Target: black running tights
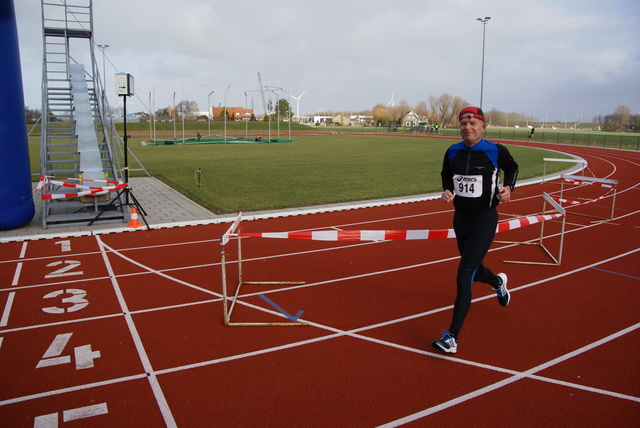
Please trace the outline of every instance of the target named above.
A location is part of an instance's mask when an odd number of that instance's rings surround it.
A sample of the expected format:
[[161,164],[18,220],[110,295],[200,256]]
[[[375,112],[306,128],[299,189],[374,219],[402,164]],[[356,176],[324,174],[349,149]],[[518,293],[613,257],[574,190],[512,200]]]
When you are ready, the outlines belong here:
[[458,247],[461,257],[456,277],[457,289],[452,321],[449,331],[455,338],[459,334],[471,304],[472,296],[472,282],[476,281],[489,284],[495,288],[497,284],[497,279],[490,269],[483,265],[483,260],[493,241],[498,219],[498,211],[494,208],[480,213],[468,215],[455,212],[454,217],[454,227]]

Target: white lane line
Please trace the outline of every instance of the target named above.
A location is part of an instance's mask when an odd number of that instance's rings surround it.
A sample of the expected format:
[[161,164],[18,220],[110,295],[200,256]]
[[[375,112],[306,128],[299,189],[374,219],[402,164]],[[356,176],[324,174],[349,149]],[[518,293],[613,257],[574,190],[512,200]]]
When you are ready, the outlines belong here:
[[[638,323],[595,342],[533,368],[493,384],[432,407],[385,424],[378,427],[381,428],[388,428],[400,426],[417,420],[467,401],[508,385],[524,378],[534,378],[538,380],[548,381],[549,379],[543,377],[533,376],[536,372],[541,371],[577,356],[591,350],[596,347],[609,342],[633,331],[640,328],[640,323]],[[635,397],[583,386],[569,383],[565,383],[571,387],[581,389],[625,399],[637,402],[640,402],[640,397]]]
[[101,240],[99,235],[95,236],[101,251],[105,266],[109,274],[114,290],[123,312],[126,322],[139,355],[140,359],[147,374],[149,382],[167,427],[177,427],[176,423],[157,378],[129,310],[112,267],[109,261],[107,253],[105,249],[106,245]]

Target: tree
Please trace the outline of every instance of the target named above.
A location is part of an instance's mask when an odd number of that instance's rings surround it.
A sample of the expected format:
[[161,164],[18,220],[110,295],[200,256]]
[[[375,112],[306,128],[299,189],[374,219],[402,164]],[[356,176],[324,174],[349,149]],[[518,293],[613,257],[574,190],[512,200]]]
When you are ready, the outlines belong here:
[[414,111],[419,117],[428,122],[429,122],[429,109],[427,104],[426,101],[420,101],[415,107]]
[[155,117],[172,117],[173,113],[173,108],[169,106],[159,109],[154,113]]
[[25,107],[25,115],[26,123],[30,124],[34,123],[40,118],[41,114],[40,110],[34,109],[30,109],[29,107]]
[[186,100],[182,100],[177,104],[175,108],[177,117],[182,117],[183,114],[185,118],[187,117],[191,117],[198,113],[199,109],[197,103],[194,101]]
[[293,112],[291,108],[290,103],[285,99],[279,98],[276,104],[274,113],[276,117],[280,116],[280,119],[286,119],[288,120],[293,117]]
[[223,121],[233,121],[234,119],[232,112],[226,109],[228,108],[225,107],[221,109],[220,114],[220,119]]
[[491,110],[485,113],[486,122],[494,126],[508,126],[508,115],[505,113],[494,108],[491,109]]
[[613,114],[604,116],[602,129],[606,131],[624,131],[629,129],[631,124],[631,112],[630,108],[626,106],[620,105],[615,110]]
[[429,112],[428,116],[430,124],[436,124],[442,127],[449,127],[457,125],[457,113],[464,107],[469,105],[469,103],[460,97],[446,93],[436,97],[432,95],[428,99],[429,107]]
[[395,105],[390,106],[390,110],[393,117],[393,121],[399,122],[403,115],[407,113],[413,109],[404,98]]
[[613,116],[613,123],[617,130],[628,130],[630,126],[630,122],[631,112],[630,108],[628,106],[620,105],[615,109]]
[[389,107],[382,104],[377,104],[373,109],[373,114],[372,112],[374,123],[378,126],[387,125],[394,120],[393,113]]

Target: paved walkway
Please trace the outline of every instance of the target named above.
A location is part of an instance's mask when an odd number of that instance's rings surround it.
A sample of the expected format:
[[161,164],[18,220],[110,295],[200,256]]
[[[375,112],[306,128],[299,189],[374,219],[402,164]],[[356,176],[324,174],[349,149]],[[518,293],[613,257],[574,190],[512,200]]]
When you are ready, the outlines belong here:
[[[218,216],[156,179],[152,177],[137,177],[130,180],[131,189],[142,207],[147,213],[146,220],[153,227],[158,227],[162,225],[183,222],[193,223],[210,221],[215,219],[222,220],[227,216]],[[6,231],[0,231],[0,242],[6,241],[28,239],[39,239],[63,236],[68,236],[110,231],[121,231],[128,230],[128,223],[118,224],[100,224],[89,226],[78,226],[42,229],[42,207],[38,192],[34,196],[35,208],[35,215],[31,222],[22,227]]]

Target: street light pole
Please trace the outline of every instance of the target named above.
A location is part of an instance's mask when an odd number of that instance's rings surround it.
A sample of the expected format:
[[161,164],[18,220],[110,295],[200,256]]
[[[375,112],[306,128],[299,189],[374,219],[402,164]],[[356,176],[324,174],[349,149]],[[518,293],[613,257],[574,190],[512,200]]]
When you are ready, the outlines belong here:
[[106,84],[106,77],[105,54],[105,50],[110,47],[108,46],[110,45],[98,45],[98,48],[102,51],[103,67],[103,79],[101,103],[103,117],[106,122],[107,113],[105,112]]
[[480,21],[483,25],[483,39],[482,60],[481,83],[480,103],[480,107],[482,110],[483,102],[483,95],[484,73],[485,51],[485,46],[486,26],[487,22],[492,18],[490,17],[485,17],[484,19],[481,18],[477,18],[477,21]]
[[211,134],[211,121],[212,117],[211,102],[211,97],[214,93],[216,91],[211,91],[208,95],[208,131],[209,137]]

